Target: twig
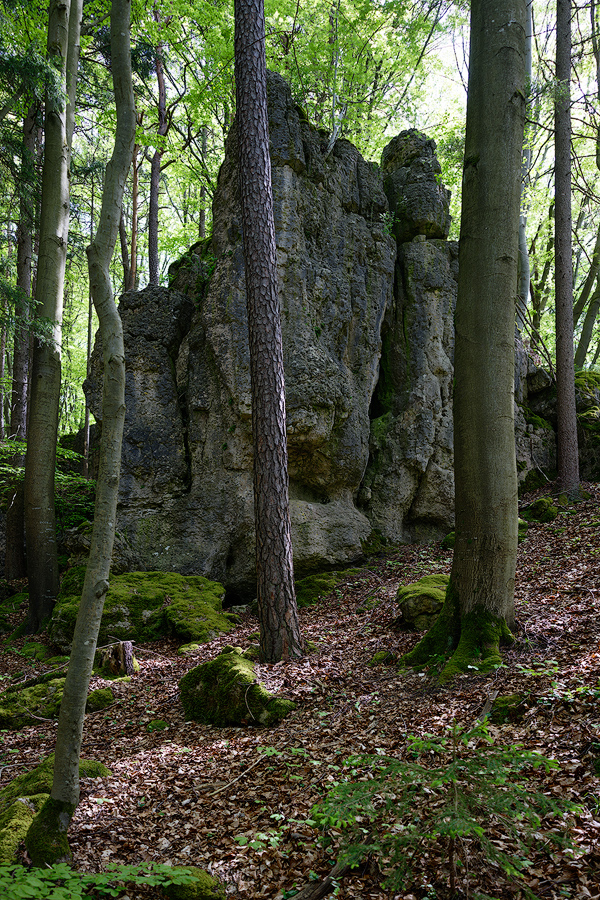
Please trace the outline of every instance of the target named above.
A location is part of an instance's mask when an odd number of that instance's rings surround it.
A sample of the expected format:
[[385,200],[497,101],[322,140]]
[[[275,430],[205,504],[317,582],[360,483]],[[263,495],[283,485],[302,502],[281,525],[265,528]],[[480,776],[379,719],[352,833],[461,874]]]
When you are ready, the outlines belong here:
[[483,723],[492,710],[493,704],[498,695],[499,691],[497,690],[492,690],[489,694],[483,709],[478,719],[479,723]]
[[257,760],[249,766],[238,776],[230,782],[219,788],[215,791],[207,795],[208,797],[212,797],[230,787],[242,778],[260,762],[265,758],[267,754],[261,754]]
[[[352,867],[348,864],[338,859],[331,871],[322,881],[307,885],[294,896],[294,900],[320,900],[337,887],[338,880],[348,874]],[[368,834],[363,844],[368,845],[372,838],[372,834]]]
[[252,718],[256,721],[256,719],[251,710],[247,701],[247,694],[249,690],[252,686],[252,682],[251,684],[249,684],[245,692],[245,693],[244,697],[246,706]]

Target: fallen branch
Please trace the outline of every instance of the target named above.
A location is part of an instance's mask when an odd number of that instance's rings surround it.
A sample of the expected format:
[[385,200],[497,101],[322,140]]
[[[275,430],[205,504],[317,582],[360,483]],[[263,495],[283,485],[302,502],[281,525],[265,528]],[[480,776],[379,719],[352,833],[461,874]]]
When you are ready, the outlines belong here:
[[[337,860],[330,873],[321,881],[310,884],[300,890],[300,892],[294,895],[294,900],[320,900],[337,887],[339,880],[348,874],[352,868],[348,863],[344,862],[343,858]],[[369,834],[363,842],[366,847],[372,839],[373,835]]]

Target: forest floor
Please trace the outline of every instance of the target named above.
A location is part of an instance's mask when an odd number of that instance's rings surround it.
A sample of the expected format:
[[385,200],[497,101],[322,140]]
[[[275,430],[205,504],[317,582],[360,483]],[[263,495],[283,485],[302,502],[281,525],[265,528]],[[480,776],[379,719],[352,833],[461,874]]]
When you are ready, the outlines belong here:
[[[526,897],[525,884],[540,898],[600,898],[600,485],[586,485],[592,498],[564,511],[551,524],[533,524],[519,549],[516,590],[516,643],[504,652],[504,667],[484,676],[474,672],[440,688],[433,673],[399,673],[395,666],[367,665],[379,649],[401,654],[412,647],[420,635],[393,631],[398,586],[450,568],[452,555],[438,544],[393,547],[326,598],[299,613],[304,634],[318,649],[299,661],[256,667],[267,687],[299,702],[297,709],[276,728],[217,728],[186,722],[178,698],[178,681],[188,669],[214,656],[226,643],[248,647],[259,626],[249,613],[235,631],[214,640],[189,657],[177,656],[177,645],[165,641],[135,648],[142,670],[131,682],[112,685],[117,700],[111,707],[86,717],[83,756],[103,761],[113,773],[103,780],[82,780],[81,801],[69,832],[75,869],[94,872],[109,863],[140,863],[151,860],[201,866],[223,880],[228,894],[246,900],[282,900],[330,873],[345,834],[342,828],[320,829],[311,824],[311,808],[334,784],[353,776],[343,761],[352,754],[383,754],[414,761],[408,736],[445,735],[455,726],[468,730],[476,726],[489,697],[519,693],[523,701],[511,722],[486,726],[494,747],[522,747],[558,761],[557,769],[525,768],[526,788],[577,803],[577,812],[543,818],[526,853],[530,864],[524,882],[508,877],[483,854],[480,841],[472,836],[458,842],[458,897],[475,897],[478,890],[498,900]],[[370,900],[431,900],[449,897],[448,843],[429,828],[417,848],[403,889],[385,890],[386,861],[372,856],[340,880],[334,896]],[[34,766],[53,749],[56,723],[41,721],[16,733],[0,732],[0,785]],[[429,787],[416,794],[395,832],[388,812],[386,833],[406,834],[411,822],[435,821],[444,788]],[[493,846],[516,859],[524,856],[502,817],[487,817],[484,803],[480,824]],[[0,673],[22,677],[44,670],[19,656],[19,641],[0,648]],[[431,752],[419,760],[426,766],[443,766],[450,757]],[[572,849],[555,846],[547,837],[553,831],[571,839]],[[476,753],[484,742],[474,736],[464,754]],[[169,723],[165,730],[151,730],[153,719]],[[457,790],[467,795],[473,785],[461,784]],[[131,900],[141,895],[138,889],[127,891]],[[109,683],[94,677],[92,688]],[[398,816],[403,810],[398,788]]]

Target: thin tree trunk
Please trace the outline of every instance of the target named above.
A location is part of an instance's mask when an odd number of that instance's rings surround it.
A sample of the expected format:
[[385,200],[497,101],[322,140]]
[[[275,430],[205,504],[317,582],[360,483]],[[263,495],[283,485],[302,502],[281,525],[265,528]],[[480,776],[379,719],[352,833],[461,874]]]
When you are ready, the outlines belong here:
[[132,174],[132,214],[131,237],[131,245],[129,275],[129,280],[125,290],[132,290],[137,288],[137,242],[138,220],[139,172],[137,162],[137,155],[138,149],[136,144],[133,151]]
[[573,284],[572,261],[571,163],[570,75],[571,71],[571,0],[557,0],[556,51],[555,146],[555,302],[556,344],[558,477],[561,489],[574,496],[579,491],[579,465],[574,373],[573,328]]
[[298,621],[294,584],[289,510],[284,376],[270,161],[266,82],[264,0],[235,0],[235,73],[236,81],[239,163],[251,371],[257,578],[260,631],[261,658],[268,663],[302,655],[304,647]]
[[79,762],[86,701],[108,580],[114,539],[122,438],[125,410],[125,364],[122,326],[112,292],[109,268],[118,235],[121,204],[135,138],[135,113],[130,54],[130,0],[113,0],[111,16],[111,50],[113,81],[117,114],[117,123],[113,155],[107,167],[100,219],[95,239],[88,249],[90,280],[102,336],[104,360],[103,421],[98,482],[91,547],[58,722],[53,783],[51,794],[27,834],[26,846],[35,865],[50,864],[70,856],[67,835],[68,826],[79,801]]
[[[521,167],[521,200],[519,226],[519,255],[517,300],[516,317],[517,327],[520,333],[525,325],[527,313],[527,305],[530,293],[530,265],[527,238],[527,207],[524,195],[528,180],[531,163],[531,146],[528,134],[527,139],[524,143]],[[527,1],[527,15],[526,54],[525,60],[526,70],[526,83],[529,93],[532,75],[532,33],[533,29],[532,16],[532,0]]]
[[47,95],[45,122],[45,149],[42,182],[40,241],[36,294],[37,314],[49,320],[53,328],[48,338],[34,340],[31,386],[31,402],[25,480],[25,511],[28,554],[29,602],[28,630],[38,631],[52,611],[58,590],[58,569],[56,545],[54,502],[54,479],[61,379],[61,342],[64,278],[69,227],[69,178],[70,144],[73,130],[82,0],[73,0],[68,4],[60,0],[52,0],[49,14],[48,53],[61,62],[60,78],[65,87],[66,103]]
[[158,145],[152,158],[151,167],[148,231],[149,265],[149,284],[159,285],[159,263],[158,240],[159,218],[159,199],[161,160],[163,153],[163,138],[166,134],[168,129],[166,114],[166,92],[162,56],[162,44],[158,43],[156,54],[156,69],[158,88]]
[[130,279],[130,260],[125,220],[122,210],[119,225],[119,234],[121,254],[121,258],[123,269],[123,292],[127,292]]
[[575,365],[580,368],[584,367],[587,354],[591,340],[594,326],[596,322],[600,308],[600,277],[599,275],[596,284],[596,289],[592,297],[588,306],[575,356]]

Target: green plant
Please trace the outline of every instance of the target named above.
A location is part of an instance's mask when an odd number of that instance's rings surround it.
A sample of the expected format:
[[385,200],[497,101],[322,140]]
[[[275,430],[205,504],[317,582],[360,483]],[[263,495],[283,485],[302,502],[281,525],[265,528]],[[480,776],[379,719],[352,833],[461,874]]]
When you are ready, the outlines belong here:
[[183,869],[174,869],[170,866],[154,863],[142,866],[111,866],[101,873],[81,875],[62,862],[47,869],[37,868],[27,869],[19,865],[0,866],[0,896],[5,900],[74,900],[85,897],[117,897],[122,895],[124,884],[163,886],[173,884],[192,884],[195,879],[192,873]]
[[[539,836],[542,817],[577,810],[569,801],[555,799],[534,789],[528,778],[533,768],[548,770],[559,767],[555,761],[516,746],[498,748],[483,724],[466,731],[456,724],[442,736],[409,737],[406,760],[379,755],[351,757],[345,764],[360,770],[359,781],[345,779],[331,789],[313,809],[310,815],[322,826],[346,831],[345,860],[354,867],[369,853],[380,857],[386,874],[385,887],[398,890],[406,888],[406,880],[425,843],[433,853],[440,843],[445,846],[449,871],[449,887],[453,896],[457,889],[457,867],[462,864],[468,880],[467,849],[476,849],[511,880],[520,879],[523,893],[532,899],[536,896],[523,881],[529,864],[529,848]],[[548,833],[543,837],[558,843],[568,843],[562,822],[562,833]],[[502,832],[502,843],[493,839],[494,830]],[[513,847],[504,849],[508,840]]]

